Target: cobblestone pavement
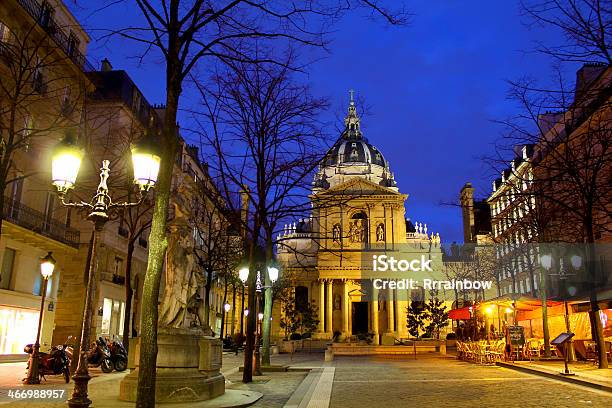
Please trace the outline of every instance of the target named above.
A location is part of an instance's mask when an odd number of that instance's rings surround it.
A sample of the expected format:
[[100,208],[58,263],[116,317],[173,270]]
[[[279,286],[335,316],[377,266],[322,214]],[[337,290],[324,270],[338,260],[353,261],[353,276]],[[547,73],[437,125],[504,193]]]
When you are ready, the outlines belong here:
[[446,358],[422,357],[416,360],[357,357],[337,357],[331,364],[336,368],[330,404],[330,408],[395,407],[452,406],[453,408],[478,406],[490,408],[497,407],[610,407],[612,394],[605,392],[493,366],[482,366]]

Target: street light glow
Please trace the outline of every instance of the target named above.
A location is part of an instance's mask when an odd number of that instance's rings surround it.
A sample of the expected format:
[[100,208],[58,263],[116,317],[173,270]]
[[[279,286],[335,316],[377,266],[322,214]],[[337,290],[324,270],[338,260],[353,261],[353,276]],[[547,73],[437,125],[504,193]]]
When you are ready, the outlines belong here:
[[231,309],[231,305],[229,303],[225,303],[224,305],[224,309],[226,313],[230,311]]
[[550,270],[552,266],[552,257],[550,254],[540,255],[540,262],[543,268],[547,270]]
[[52,184],[61,192],[65,192],[73,188],[75,184],[84,153],[82,149],[77,146],[76,139],[73,133],[67,133],[60,143],[57,144],[52,153]]
[[575,255],[571,257],[571,263],[574,269],[580,269],[582,265],[582,257],[578,255]]
[[51,277],[53,273],[56,261],[55,260],[52,256],[52,252],[48,252],[48,253],[45,257],[41,258],[41,262],[40,266],[41,270],[41,274],[43,278],[47,279]]
[[239,271],[239,278],[244,285],[248,279],[249,273],[249,269],[245,267],[246,268],[241,268]]
[[276,279],[277,281],[279,275],[279,271],[278,268],[274,267],[268,267],[268,271],[269,277],[272,283],[276,282]]

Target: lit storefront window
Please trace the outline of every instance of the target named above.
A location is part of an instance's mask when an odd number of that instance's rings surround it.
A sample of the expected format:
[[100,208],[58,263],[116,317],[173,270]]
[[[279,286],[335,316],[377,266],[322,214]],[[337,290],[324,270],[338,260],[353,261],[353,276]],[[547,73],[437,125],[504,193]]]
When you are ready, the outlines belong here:
[[0,306],[0,354],[22,354],[25,345],[33,342],[36,336],[39,313],[33,310]]
[[119,337],[123,332],[125,302],[118,300],[104,297],[102,321],[101,334],[108,336],[118,335]]

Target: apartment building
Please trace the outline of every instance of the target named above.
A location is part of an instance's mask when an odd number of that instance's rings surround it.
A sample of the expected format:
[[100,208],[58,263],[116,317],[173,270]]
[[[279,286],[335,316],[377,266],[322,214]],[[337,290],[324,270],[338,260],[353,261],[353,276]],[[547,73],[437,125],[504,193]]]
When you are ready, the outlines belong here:
[[50,188],[50,149],[63,135],[58,130],[75,126],[79,123],[82,111],[82,96],[92,88],[86,74],[91,67],[84,58],[89,37],[64,5],[59,1],[5,0],[0,3],[0,129],[1,142],[0,181],[3,190],[2,211],[2,228],[0,238],[0,355],[21,354],[25,344],[35,342],[43,283],[40,271],[40,258],[51,251],[58,262],[53,275],[47,284],[42,327],[41,346],[44,351],[50,347],[55,324],[60,283],[65,272],[84,263],[79,248],[83,235],[72,224],[70,215],[61,208],[55,195]]

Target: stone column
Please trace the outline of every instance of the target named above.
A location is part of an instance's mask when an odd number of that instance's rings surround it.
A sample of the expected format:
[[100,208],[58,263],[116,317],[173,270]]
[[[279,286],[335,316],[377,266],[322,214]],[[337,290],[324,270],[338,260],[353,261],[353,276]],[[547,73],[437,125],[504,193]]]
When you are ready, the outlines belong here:
[[395,331],[394,322],[394,310],[395,312],[394,291],[388,287],[387,302],[387,334],[393,335]]
[[349,282],[345,279],[343,282],[343,303],[342,307],[343,317],[343,331],[344,336],[350,336],[349,321],[349,309],[350,305],[349,292]]
[[371,327],[374,334],[373,344],[379,345],[379,340],[378,317],[378,290],[372,285],[372,300],[371,304],[372,308],[372,322]]
[[319,316],[318,333],[322,334],[325,333],[325,284],[324,280],[318,280],[319,290]]
[[326,281],[327,289],[327,293],[326,312],[325,317],[326,315],[326,331],[330,339],[333,337],[332,319],[333,313],[333,280],[330,279]]

